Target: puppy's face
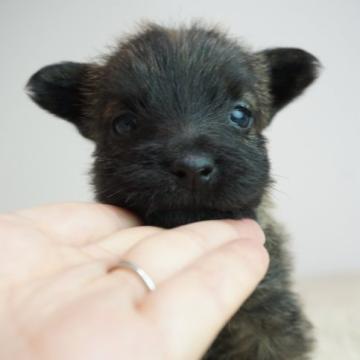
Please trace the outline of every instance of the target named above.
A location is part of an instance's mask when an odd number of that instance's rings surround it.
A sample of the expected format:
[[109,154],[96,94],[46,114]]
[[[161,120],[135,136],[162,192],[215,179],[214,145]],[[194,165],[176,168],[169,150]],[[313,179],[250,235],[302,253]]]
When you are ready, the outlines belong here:
[[174,30],[152,25],[122,44],[100,64],[61,63],[45,67],[32,76],[28,85],[32,98],[43,108],[74,123],[83,135],[93,140],[96,144],[93,180],[98,200],[130,209],[142,217],[146,223],[164,226],[172,226],[196,220],[247,215],[258,205],[269,182],[269,164],[262,130],[267,126],[276,112],[303,91],[316,77],[318,62],[313,56],[299,49],[274,49],[256,53],[251,53],[218,31],[195,26],[185,29]]

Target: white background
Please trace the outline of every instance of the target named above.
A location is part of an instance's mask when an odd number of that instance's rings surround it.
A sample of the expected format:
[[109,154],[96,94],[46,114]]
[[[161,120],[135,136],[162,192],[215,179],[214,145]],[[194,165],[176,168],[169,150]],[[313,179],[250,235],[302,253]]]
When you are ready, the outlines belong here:
[[292,236],[291,246],[294,254],[297,274],[311,276],[325,273],[348,272],[360,269],[360,244],[358,230],[360,219],[360,172],[359,167],[360,141],[360,4],[359,0],[325,0],[311,1],[267,0],[204,1],[134,0],[130,1],[82,0],[65,1],[37,0],[0,0],[0,13],[0,212],[49,202],[92,200],[92,195],[87,174],[91,161],[92,144],[80,137],[71,125],[55,118],[36,107],[24,94],[23,87],[30,75],[43,65],[64,60],[89,61],[102,52],[125,32],[131,32],[140,19],[148,19],[173,24],[200,18],[221,24],[233,35],[246,40],[255,50],[275,46],[291,46],[302,47],[318,56],[324,67],[319,81],[300,99],[281,112],[267,132],[274,176],[277,182],[273,197],[277,205],[278,216],[286,225]]

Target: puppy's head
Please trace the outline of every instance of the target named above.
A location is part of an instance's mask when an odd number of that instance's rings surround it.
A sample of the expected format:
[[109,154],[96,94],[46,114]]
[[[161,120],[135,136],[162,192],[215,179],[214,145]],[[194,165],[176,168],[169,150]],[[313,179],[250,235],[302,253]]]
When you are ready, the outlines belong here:
[[46,110],[75,124],[81,133],[96,143],[93,179],[98,200],[133,210],[147,223],[165,226],[172,226],[196,220],[225,217],[237,217],[242,212],[249,214],[259,203],[269,182],[269,163],[262,131],[280,109],[300,94],[316,77],[319,64],[315,57],[303,50],[291,48],[278,48],[252,53],[218,30],[195,26],[175,30],[151,25],[121,44],[99,64],[65,62],[44,67],[32,76],[27,86],[33,100]]

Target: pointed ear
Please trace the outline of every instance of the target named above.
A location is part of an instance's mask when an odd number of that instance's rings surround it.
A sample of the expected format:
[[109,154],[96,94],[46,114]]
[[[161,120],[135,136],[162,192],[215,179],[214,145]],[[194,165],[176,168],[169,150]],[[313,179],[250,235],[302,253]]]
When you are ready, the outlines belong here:
[[88,127],[84,124],[83,111],[83,96],[81,90],[82,85],[88,69],[91,65],[82,63],[68,62],[63,62],[46,66],[42,68],[34,74],[31,77],[27,84],[26,89],[28,94],[34,102],[44,109],[55,115],[73,123],[78,129],[83,136],[89,137],[86,129]]
[[269,68],[270,78],[270,90],[272,97],[272,104],[273,114],[274,114],[302,93],[318,76],[320,65],[318,59],[311,54],[303,50],[295,48],[273,48],[261,52],[265,57]]

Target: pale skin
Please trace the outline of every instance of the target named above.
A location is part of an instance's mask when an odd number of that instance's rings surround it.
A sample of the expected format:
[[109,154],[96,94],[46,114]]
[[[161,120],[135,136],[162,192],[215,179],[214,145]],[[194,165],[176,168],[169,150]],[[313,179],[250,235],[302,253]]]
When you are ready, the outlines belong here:
[[[0,215],[0,359],[26,360],[127,359],[197,359],[201,357],[224,325],[251,293],[265,274],[269,260],[264,245],[265,237],[259,226],[252,220],[223,220],[199,222],[169,230],[141,225],[138,219],[124,210],[102,204],[56,204]],[[141,266],[153,279],[158,287],[151,293],[135,274],[123,269],[108,272],[119,259],[127,259]]]

